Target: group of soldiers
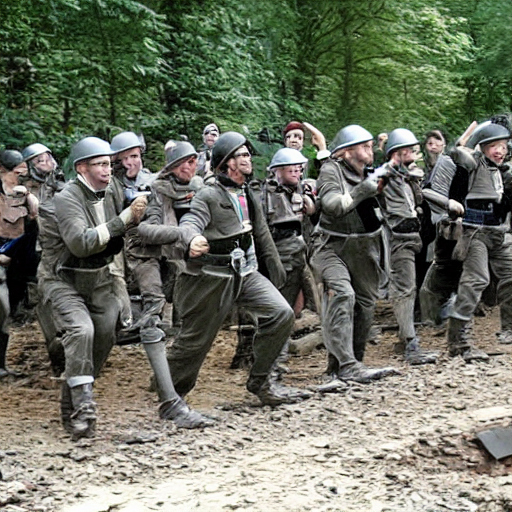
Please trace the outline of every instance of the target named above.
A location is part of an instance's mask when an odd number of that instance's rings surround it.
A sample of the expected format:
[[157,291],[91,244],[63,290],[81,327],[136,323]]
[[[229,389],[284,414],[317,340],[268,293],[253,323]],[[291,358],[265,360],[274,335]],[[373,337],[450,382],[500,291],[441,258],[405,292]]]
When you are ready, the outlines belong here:
[[[415,328],[415,310],[420,303],[423,320],[439,323],[446,319],[449,356],[462,356],[467,362],[489,357],[471,344],[470,332],[472,317],[493,276],[503,325],[497,341],[512,344],[511,174],[507,163],[510,132],[503,122],[491,121],[471,126],[446,155],[446,140],[438,129],[426,134],[422,156],[418,139],[409,129],[399,128],[378,137],[379,145],[374,147],[374,136],[359,124],[343,127],[328,147],[324,135],[309,123],[291,122],[284,129],[284,147],[273,155],[265,181],[253,180],[252,147],[244,135],[209,124],[203,131],[204,148],[199,152],[187,141],[169,141],[165,146],[166,165],[156,174],[143,168],[144,139],[132,132],[122,132],[109,141],[87,136],[73,146],[70,157],[78,177],[65,183],[49,148],[37,142],[19,152],[10,149],[0,153],[0,281],[0,377],[10,374],[5,364],[9,312],[21,284],[9,285],[9,274],[23,277],[26,295],[37,285],[37,313],[55,373],[63,375],[61,409],[62,423],[73,439],[94,436],[97,416],[93,386],[118,336],[133,334],[142,343],[151,366],[160,400],[159,415],[185,429],[209,426],[214,420],[189,408],[183,398],[194,388],[201,367],[221,326],[236,305],[252,328],[249,342],[251,363],[246,388],[268,406],[304,401],[315,392],[282,385],[280,376],[295,318],[309,295],[321,290],[322,303],[316,306],[321,317],[323,340],[328,353],[327,381],[315,389],[323,392],[343,389],[348,381],[365,383],[398,373],[393,367],[370,368],[364,364],[365,348],[371,334],[376,303],[384,292],[391,301],[399,329],[396,348],[410,365],[435,363],[438,355],[421,347]],[[174,340],[166,347],[169,329],[163,314],[165,303],[173,303]],[[314,163],[302,154],[306,133],[317,150]],[[305,177],[313,165],[319,172],[317,181]],[[373,168],[375,158],[383,164]]]

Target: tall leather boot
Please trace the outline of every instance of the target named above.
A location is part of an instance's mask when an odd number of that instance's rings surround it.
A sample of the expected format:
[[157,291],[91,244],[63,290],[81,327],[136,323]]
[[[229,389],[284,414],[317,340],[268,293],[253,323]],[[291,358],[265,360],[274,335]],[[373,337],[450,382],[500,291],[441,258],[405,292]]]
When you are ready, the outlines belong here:
[[9,373],[6,367],[6,353],[9,339],[9,335],[4,333],[0,333],[0,378],[8,377]]
[[450,357],[462,356],[467,363],[476,360],[481,360],[485,361],[489,359],[489,356],[484,352],[473,347],[469,338],[469,333],[470,327],[467,321],[461,320],[450,316],[448,323],[447,338],[449,353]]
[[353,334],[353,349],[356,360],[362,362],[365,354],[366,345],[369,337],[374,316],[374,309],[363,308],[357,303],[354,311]]
[[11,370],[7,368],[6,363],[6,355],[9,339],[9,334],[3,333],[3,331],[0,335],[0,379],[4,378],[10,375],[10,376],[19,377],[23,374]]
[[93,437],[95,433],[96,423],[96,404],[93,400],[93,388],[92,383],[71,387],[71,394],[73,409],[74,409],[70,417],[70,423],[72,438],[73,442],[84,437]]
[[197,412],[190,409],[185,402],[177,393],[174,387],[166,357],[165,342],[161,341],[156,343],[145,343],[144,347],[155,376],[159,393],[159,397],[162,402],[159,408],[159,414],[162,419],[169,419],[173,421],[178,428],[185,428],[189,429],[202,428],[213,425],[213,421]]
[[72,401],[71,390],[67,382],[63,382],[61,388],[61,400],[60,404],[61,414],[61,418],[62,424],[64,428],[69,434],[73,434],[73,430],[71,424],[71,416],[74,410]]
[[238,329],[238,342],[235,354],[230,365],[230,369],[247,369],[251,367],[254,359],[253,350],[253,343],[255,335],[255,329],[254,325],[246,324],[241,324]]

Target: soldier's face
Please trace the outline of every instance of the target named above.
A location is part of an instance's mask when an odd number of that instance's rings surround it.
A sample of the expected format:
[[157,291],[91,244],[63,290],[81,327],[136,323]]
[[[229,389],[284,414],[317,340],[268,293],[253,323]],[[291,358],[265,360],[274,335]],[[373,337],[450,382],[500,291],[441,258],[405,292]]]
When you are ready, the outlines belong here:
[[35,169],[41,173],[45,174],[54,171],[56,167],[56,163],[52,155],[48,152],[47,152],[33,158],[31,162]]
[[116,160],[120,161],[122,165],[126,170],[126,176],[132,179],[136,177],[138,173],[142,168],[141,147],[135,147],[122,152],[117,155]]
[[24,174],[27,174],[28,169],[26,164],[27,163],[23,162],[10,171],[4,170],[6,171],[1,173],[1,180],[4,185],[15,186],[19,184],[19,177]]
[[374,156],[373,151],[373,141],[369,141],[347,148],[344,158],[353,168],[359,171],[363,171],[364,167],[372,164]]
[[111,162],[109,156],[98,156],[100,157],[95,157],[86,162],[79,162],[77,165],[77,170],[95,191],[104,190],[108,185],[111,178]]
[[177,166],[171,170],[172,173],[180,183],[188,184],[196,173],[197,161],[197,156],[191,156],[184,160]]
[[219,134],[216,130],[212,130],[207,132],[206,132],[203,137],[203,141],[205,145],[209,148],[211,148],[217,140],[219,136]]
[[304,132],[299,129],[294,129],[286,133],[285,138],[285,146],[290,148],[299,150],[299,151],[303,149],[304,141]]
[[499,165],[502,164],[507,154],[507,140],[498,140],[484,145],[482,150],[485,156],[493,162]]
[[252,165],[251,154],[246,146],[242,146],[236,150],[232,158],[228,160],[228,171],[235,172],[239,172],[244,175],[247,176],[252,173]]
[[428,154],[433,154],[437,155],[441,154],[444,150],[445,146],[444,142],[434,137],[429,137],[425,145],[425,148]]
[[279,183],[283,185],[295,186],[299,183],[302,170],[302,165],[300,164],[287,166],[278,167],[276,171],[276,178]]
[[407,148],[402,148],[398,150],[398,158],[400,163],[406,166],[410,164],[415,161],[415,154],[413,150],[413,147],[405,147]]

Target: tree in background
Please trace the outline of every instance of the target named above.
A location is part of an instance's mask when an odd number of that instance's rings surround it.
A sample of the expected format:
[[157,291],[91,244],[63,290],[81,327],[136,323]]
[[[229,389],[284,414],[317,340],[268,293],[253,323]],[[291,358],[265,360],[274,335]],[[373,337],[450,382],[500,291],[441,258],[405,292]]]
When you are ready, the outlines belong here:
[[0,3],[0,147],[22,147],[37,140],[50,146],[62,162],[74,140],[89,134],[110,138],[121,130],[143,131],[148,145],[147,164],[157,170],[163,162],[163,143],[182,134],[199,145],[203,126],[214,120],[222,130],[241,130],[254,140],[262,129],[273,145],[281,143],[281,130],[291,119],[308,120],[331,138],[344,124],[359,123],[375,133],[404,125],[419,134],[437,126],[455,137],[472,121],[511,109],[512,70],[508,64],[512,46],[509,24],[512,8],[510,0],[403,0],[325,0],[262,0],[257,4],[232,0],[18,0]]

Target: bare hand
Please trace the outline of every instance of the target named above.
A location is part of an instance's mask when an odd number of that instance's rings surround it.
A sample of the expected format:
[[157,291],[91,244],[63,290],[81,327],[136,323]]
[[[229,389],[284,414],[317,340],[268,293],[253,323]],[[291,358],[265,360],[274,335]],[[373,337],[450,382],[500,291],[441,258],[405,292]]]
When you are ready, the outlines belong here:
[[455,200],[451,199],[449,199],[448,204],[448,211],[458,216],[460,216],[464,215],[464,209],[463,205],[459,202]]
[[28,193],[28,191],[26,187],[22,185],[18,185],[13,187],[13,194],[20,196],[27,195]]
[[132,212],[133,217],[133,221],[136,225],[140,222],[145,212],[147,205],[147,196],[137,196],[130,205],[130,208]]
[[326,150],[327,148],[325,137],[317,128],[307,122],[303,122],[304,127],[311,133],[311,140],[313,145],[320,151]]
[[469,138],[472,134],[478,125],[477,121],[473,121],[468,127],[461,137],[460,137],[458,141],[458,145],[463,146],[465,146]]
[[29,218],[33,219],[34,218],[38,215],[38,211],[39,201],[36,196],[28,192],[26,200],[27,206],[29,213]]
[[304,213],[309,216],[313,215],[315,213],[316,209],[314,201],[309,196],[305,195],[304,197],[303,195],[304,201]]
[[207,240],[203,235],[198,235],[193,238],[190,244],[189,249],[189,256],[192,258],[196,258],[208,252],[209,250],[209,245]]

